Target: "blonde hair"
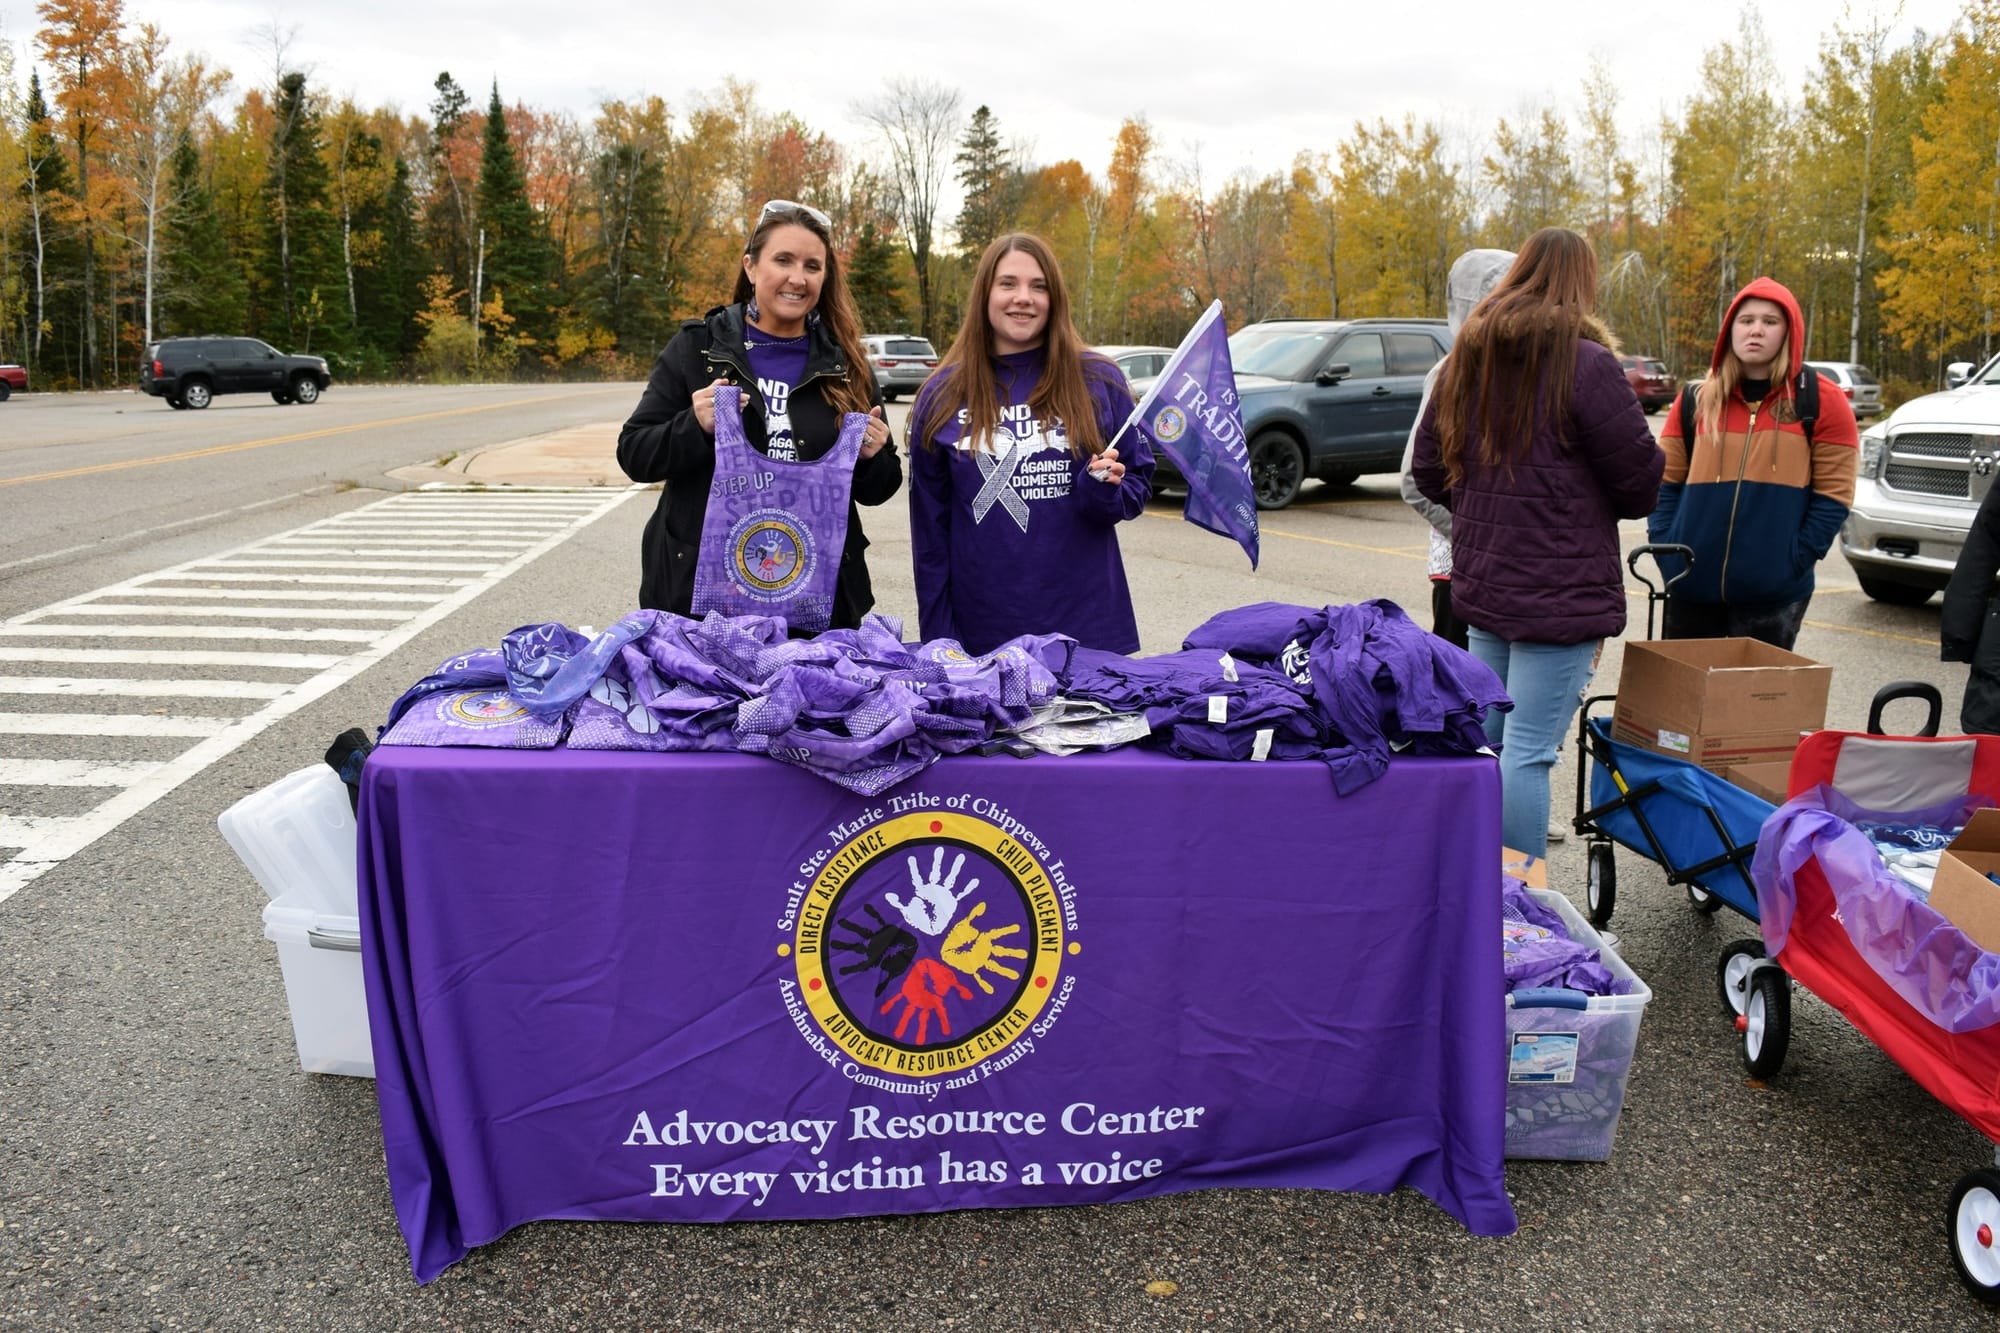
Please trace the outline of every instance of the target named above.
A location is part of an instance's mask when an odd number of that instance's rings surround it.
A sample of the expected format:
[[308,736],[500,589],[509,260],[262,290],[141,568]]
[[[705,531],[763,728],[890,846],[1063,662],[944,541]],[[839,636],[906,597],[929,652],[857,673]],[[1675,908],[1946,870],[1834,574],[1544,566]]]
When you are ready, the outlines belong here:
[[[1723,352],[1719,362],[1701,384],[1696,395],[1696,433],[1713,433],[1719,430],[1724,407],[1746,377],[1744,366],[1729,341],[1725,323]],[[1771,402],[1774,420],[1782,421],[1797,420],[1789,368],[1791,364],[1789,345],[1794,332],[1787,313],[1787,333],[1779,343],[1772,369],[1785,368],[1785,373],[1773,375],[1771,390],[1765,401]],[[1732,325],[1743,300],[1732,305],[1728,321]]]

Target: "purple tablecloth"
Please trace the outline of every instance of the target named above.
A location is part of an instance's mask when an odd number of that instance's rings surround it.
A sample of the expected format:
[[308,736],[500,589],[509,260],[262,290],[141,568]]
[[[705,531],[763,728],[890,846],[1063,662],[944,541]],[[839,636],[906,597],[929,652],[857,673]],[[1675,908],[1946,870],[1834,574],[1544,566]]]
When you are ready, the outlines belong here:
[[1146,754],[947,759],[887,797],[862,799],[799,770],[754,757],[378,748],[366,764],[361,804],[361,926],[382,1124],[394,1202],[420,1282],[520,1223],[548,1218],[677,1221],[769,1220],[1121,1200],[1209,1187],[1417,1188],[1479,1235],[1514,1230],[1502,1165],[1506,1052],[1499,922],[1498,781],[1491,759],[1406,759],[1347,799],[1317,763],[1201,764]]

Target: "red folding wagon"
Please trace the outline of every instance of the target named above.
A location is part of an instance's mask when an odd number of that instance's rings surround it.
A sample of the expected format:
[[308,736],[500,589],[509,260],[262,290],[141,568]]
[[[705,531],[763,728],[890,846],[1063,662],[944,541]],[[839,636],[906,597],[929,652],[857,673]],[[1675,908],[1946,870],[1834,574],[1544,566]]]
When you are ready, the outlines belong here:
[[[1745,1064],[1760,1078],[1778,1072],[1789,1046],[1791,981],[1832,1005],[1911,1077],[1988,1138],[2000,1142],[2000,955],[1988,953],[1895,879],[1867,837],[1837,814],[1838,797],[1875,812],[1916,811],[1977,793],[2000,803],[2000,736],[1905,737],[1821,731],[1802,740],[1791,765],[1787,800],[1761,830],[1753,870],[1763,937],[1731,944],[1719,964],[1720,988],[1743,1036]],[[1993,1165],[1966,1172],[1952,1189],[1945,1219],[1960,1280],[1981,1300],[2000,1306],[2000,1153]]]

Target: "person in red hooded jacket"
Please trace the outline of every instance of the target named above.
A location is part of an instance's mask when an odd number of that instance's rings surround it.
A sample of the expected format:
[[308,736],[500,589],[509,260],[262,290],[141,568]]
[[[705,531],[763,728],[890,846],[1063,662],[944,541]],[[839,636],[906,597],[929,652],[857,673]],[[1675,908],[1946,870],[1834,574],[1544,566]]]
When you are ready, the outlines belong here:
[[[1836,538],[1854,498],[1859,439],[1851,406],[1838,386],[1822,382],[1816,421],[1809,439],[1796,409],[1797,383],[1805,357],[1805,329],[1797,301],[1786,287],[1761,276],[1742,289],[1731,303],[1695,404],[1693,441],[1684,439],[1679,411],[1668,414],[1659,439],[1667,460],[1658,503],[1647,523],[1650,542],[1684,544],[1695,552],[1691,569],[1672,587],[1665,606],[1663,638],[1748,637],[1791,650],[1814,590],[1814,568]],[[1670,579],[1686,562],[1669,557],[1661,565]]]

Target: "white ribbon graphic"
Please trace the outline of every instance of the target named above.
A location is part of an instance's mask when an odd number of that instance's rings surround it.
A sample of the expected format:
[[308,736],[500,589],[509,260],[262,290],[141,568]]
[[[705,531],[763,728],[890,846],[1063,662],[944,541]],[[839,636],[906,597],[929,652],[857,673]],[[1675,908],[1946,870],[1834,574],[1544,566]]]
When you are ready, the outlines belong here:
[[1014,491],[1011,484],[1024,450],[1020,440],[1010,435],[1006,443],[996,456],[984,450],[974,450],[974,457],[982,473],[982,485],[972,504],[975,522],[982,521],[992,506],[998,501],[1024,533],[1029,529],[1029,509],[1027,503]]

